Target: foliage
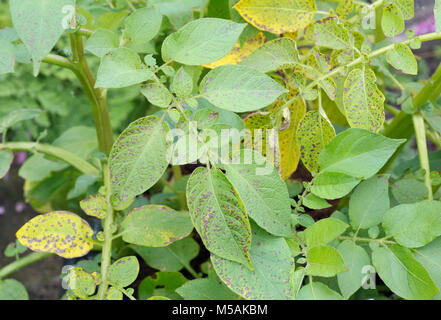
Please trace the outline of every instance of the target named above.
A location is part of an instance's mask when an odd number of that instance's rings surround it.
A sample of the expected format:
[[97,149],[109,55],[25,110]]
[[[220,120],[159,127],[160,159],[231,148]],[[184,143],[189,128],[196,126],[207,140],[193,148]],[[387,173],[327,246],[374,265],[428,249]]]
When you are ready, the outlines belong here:
[[[0,20],[0,104],[0,178],[9,172],[15,151],[26,151],[31,155],[18,171],[25,182],[24,197],[39,214],[17,231],[17,243],[9,246],[4,254],[19,259],[8,268],[0,269],[0,299],[28,299],[25,287],[14,279],[3,279],[22,266],[53,254],[66,258],[82,258],[67,271],[67,299],[334,299],[382,298],[393,299],[440,299],[441,201],[440,152],[428,152],[427,139],[440,146],[441,122],[441,66],[427,82],[423,61],[417,59],[412,51],[426,41],[440,39],[440,2],[436,0],[434,10],[437,32],[416,36],[408,30],[406,40],[396,40],[414,14],[413,0],[379,0],[371,4],[353,1],[271,0],[148,0],[9,0],[0,6],[7,15]],[[365,10],[383,13],[375,18],[376,31],[365,28]],[[140,271],[147,265],[155,270],[150,275]],[[385,286],[375,285],[376,272]],[[411,148],[414,134],[418,153]],[[28,248],[36,252],[19,257]]]

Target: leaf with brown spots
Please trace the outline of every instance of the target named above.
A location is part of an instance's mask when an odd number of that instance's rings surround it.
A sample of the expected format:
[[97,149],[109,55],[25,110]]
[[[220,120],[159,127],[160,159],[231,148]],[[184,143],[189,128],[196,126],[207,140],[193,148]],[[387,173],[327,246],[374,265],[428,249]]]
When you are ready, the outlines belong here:
[[96,217],[100,219],[101,219],[105,218],[107,210],[107,203],[105,198],[102,194],[98,193],[99,194],[89,196],[81,201],[80,202],[80,206],[81,208],[87,215]]
[[233,8],[237,10],[245,20],[261,30],[267,31],[276,34],[280,34],[288,32],[294,32],[305,27],[310,24],[313,20],[316,9],[316,6],[314,0],[280,0],[276,1],[272,0],[240,0]]
[[93,231],[87,222],[74,213],[63,211],[57,211],[46,214],[37,216],[29,221],[21,228],[17,231],[16,236],[20,243],[34,251],[41,252],[49,252],[54,253],[64,258],[72,258],[81,257],[87,254],[93,248],[93,240],[92,242]]
[[165,206],[155,205],[149,205],[134,209],[125,217],[121,224],[121,228],[123,233],[123,240],[126,242],[143,246],[154,247],[163,247],[183,238],[190,234],[193,228],[191,220],[187,212],[183,211],[176,211]]
[[244,265],[248,268],[252,268],[251,262],[249,256],[249,251],[251,244],[251,234],[249,220],[243,203],[238,193],[222,172],[217,169],[210,169],[199,167],[192,174],[187,185],[187,201],[190,212],[191,219],[205,246],[210,252],[226,259],[232,260]]

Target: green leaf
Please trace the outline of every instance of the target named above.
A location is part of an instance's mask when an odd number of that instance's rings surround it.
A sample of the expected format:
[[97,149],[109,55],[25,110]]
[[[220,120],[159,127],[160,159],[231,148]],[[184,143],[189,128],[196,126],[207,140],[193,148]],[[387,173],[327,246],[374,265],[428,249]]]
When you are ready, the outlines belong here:
[[7,173],[8,172],[13,160],[13,156],[12,152],[4,150],[0,150],[0,179],[2,179]]
[[181,67],[176,73],[173,78],[173,81],[171,87],[172,91],[179,97],[184,98],[191,96],[191,95],[193,91],[193,80],[190,74],[187,73],[183,67]]
[[308,208],[315,210],[318,210],[327,208],[331,207],[331,204],[330,204],[325,200],[311,193],[310,193],[305,197],[303,199],[303,205]]
[[0,133],[2,133],[7,129],[22,121],[33,119],[39,116],[43,113],[43,111],[39,109],[32,109],[28,108],[30,109],[23,109],[15,110],[0,118]]
[[343,258],[337,250],[330,246],[315,246],[308,251],[307,258],[308,263],[306,269],[306,275],[325,277],[332,277],[339,273],[344,272],[348,270],[344,263]]
[[106,294],[106,300],[123,300],[123,293],[118,289],[114,287],[109,287],[109,288]]
[[319,165],[322,171],[342,173],[356,178],[367,179],[374,175],[379,170],[380,170],[387,161],[393,154],[399,146],[406,141],[402,139],[391,139],[378,134],[372,133],[363,129],[352,128],[344,131],[335,137],[325,148],[320,155],[319,160]]
[[97,88],[119,88],[128,87],[148,80],[152,80],[154,77],[153,73],[144,66],[138,54],[131,49],[125,48],[118,48],[107,54],[103,57],[98,70],[97,79],[95,86]]
[[181,269],[190,265],[190,261],[197,257],[199,253],[199,246],[197,242],[191,238],[188,237],[181,240],[176,241],[165,247],[160,247],[156,248],[140,246],[131,246],[137,254],[141,256],[146,263],[153,268],[162,271],[174,271],[172,272],[180,271]]
[[391,187],[392,194],[395,199],[401,204],[408,203],[413,203],[421,201],[427,199],[428,195],[428,191],[426,185],[422,182],[418,180],[414,179],[401,179],[401,180],[394,182]]
[[206,278],[207,279],[198,279],[187,282],[182,286],[175,290],[180,295],[186,300],[237,300],[237,295],[235,294],[226,287],[215,280]]
[[187,212],[174,210],[164,206],[154,205],[149,205],[134,209],[128,214],[125,217],[121,224],[121,229],[123,233],[123,240],[129,243],[151,247],[163,247],[183,238],[190,234],[193,229],[190,217]]
[[344,232],[348,228],[347,224],[337,219],[331,218],[327,218],[320,220],[311,226],[307,228],[304,232],[305,237],[307,246],[310,247],[326,245]]
[[139,262],[135,256],[128,256],[118,260],[111,265],[108,270],[108,279],[110,283],[118,287],[123,288],[128,286],[133,283],[136,279],[138,275],[139,271]]
[[84,159],[88,159],[94,150],[95,151],[97,149],[98,145],[97,137],[95,128],[83,126],[76,126],[70,128],[64,132],[53,143],[54,146],[61,148],[70,152]]
[[380,247],[372,252],[372,258],[373,264],[380,277],[390,290],[402,298],[412,300],[423,300],[431,298],[440,291],[435,285],[429,274],[422,264],[415,259],[409,249],[397,245],[387,248]]
[[409,204],[402,204],[392,208],[384,214],[383,227],[387,235],[392,236],[400,244],[409,248],[416,248],[424,246],[439,236],[441,236],[441,201],[434,201],[426,200],[417,203]]
[[433,10],[435,21],[435,26],[436,30],[434,30],[438,33],[441,32],[441,0],[435,0],[434,10]]
[[409,20],[414,17],[414,0],[389,0],[384,3],[387,5],[391,3],[395,5],[402,13],[403,16],[405,20]]
[[248,215],[262,228],[268,232],[275,235],[288,237],[292,235],[291,224],[291,209],[288,191],[286,185],[280,177],[276,169],[262,156],[258,153],[251,150],[243,150],[240,152],[235,152],[230,159],[223,164],[226,171],[226,176],[238,193],[244,204]]
[[369,130],[373,132],[378,132],[381,128],[385,120],[384,105],[385,98],[381,91],[376,87],[376,77],[374,72],[368,67],[364,65],[363,69],[355,69],[350,72],[344,83],[343,103],[346,116],[351,127],[361,128]]
[[137,120],[129,125],[119,137],[113,146],[109,158],[112,188],[115,204],[125,203],[136,196],[143,193],[155,184],[161,177],[165,171],[168,165],[168,149],[171,143],[166,136],[169,131],[168,124],[153,116],[148,116]]
[[93,248],[93,240],[92,242],[93,231],[87,222],[74,213],[63,211],[55,211],[50,213],[39,215],[30,220],[17,231],[16,235],[20,243],[34,251],[41,252],[49,252],[54,253],[64,258],[74,258],[86,255]]
[[228,54],[235,45],[246,24],[239,24],[228,20],[213,18],[203,18],[190,22],[176,32],[168,36],[164,41],[162,45],[162,58],[167,62],[171,60],[188,65],[201,65],[210,63],[218,60]]
[[74,0],[11,0],[9,3],[12,20],[15,30],[31,55],[34,63],[34,76],[38,75],[42,59],[48,55],[64,32],[63,23],[67,16],[66,8],[74,10]]
[[81,208],[87,215],[96,217],[100,219],[102,219],[106,217],[107,209],[107,203],[105,198],[102,194],[98,193],[99,194],[89,196],[89,197],[80,201],[80,206]]
[[288,38],[281,38],[269,41],[252,53],[241,62],[240,65],[255,69],[261,72],[265,73],[294,67],[299,61],[299,53],[298,53],[295,41]]
[[320,282],[310,282],[310,283],[302,287],[300,291],[296,297],[296,300],[343,300],[342,296],[338,293],[332,290],[324,284]]
[[320,153],[325,147],[335,136],[335,131],[331,124],[327,120],[322,117],[318,111],[308,111],[302,121],[298,129],[296,137],[300,152],[300,158],[307,169],[311,172],[318,172],[318,161]]
[[370,265],[370,259],[368,255],[365,250],[361,247],[357,245],[353,241],[349,240],[345,240],[344,242],[340,243],[337,249],[343,258],[345,264],[348,269],[348,271],[338,274],[337,277],[339,287],[344,297],[347,299],[353,294],[362,286],[362,282],[365,275],[363,272],[363,267]]
[[292,285],[293,277],[293,268],[294,262],[289,248],[286,242],[283,238],[271,236],[252,222],[252,244],[250,252],[251,261],[254,267],[253,271],[243,265],[233,261],[224,259],[214,255],[210,256],[214,268],[217,274],[226,285],[233,291],[245,299],[254,300],[281,300],[292,299],[293,295]]
[[87,41],[85,49],[95,55],[101,58],[110,52],[119,47],[119,39],[116,33],[112,31],[104,29],[97,29]]
[[[441,238],[437,238],[437,239],[431,242],[427,245],[416,250],[414,248],[414,256],[423,266],[429,273],[430,276],[433,280],[438,288],[441,288]],[[439,293],[433,298],[439,300],[441,299],[441,293]]]
[[0,280],[0,300],[29,300],[29,297],[26,289],[21,283],[14,279],[7,279],[3,280]]
[[343,23],[339,23],[337,17],[328,17],[323,19],[316,21],[313,26],[316,45],[324,47],[338,50],[342,50],[350,47],[350,43],[349,34],[348,30],[344,27]]
[[95,292],[96,286],[96,281],[93,275],[87,272],[83,269],[78,267],[71,267],[69,270],[67,281],[69,288],[76,296],[80,298],[85,299],[90,296]]
[[181,298],[175,291],[184,284],[188,281],[181,273],[175,272],[157,272],[155,277],[146,277],[141,283],[138,288],[138,300],[145,300],[160,296],[163,298],[159,300],[165,300],[164,297],[170,299],[176,300],[180,300]]
[[171,103],[173,99],[173,95],[171,93],[163,84],[155,82],[151,82],[147,84],[142,86],[141,92],[147,99],[150,103],[156,106],[163,108],[167,108]]
[[10,73],[14,72],[14,68],[16,59],[16,49],[12,43],[8,40],[0,36],[0,74]]
[[133,43],[137,44],[141,44],[146,43],[154,38],[158,33],[160,29],[162,22],[162,17],[161,13],[158,9],[154,8],[142,8],[138,9],[126,18],[124,22],[124,37]]
[[188,181],[187,188],[187,201],[193,223],[202,240],[209,251],[223,258],[228,259],[250,266],[249,252],[251,243],[251,233],[249,221],[244,205],[237,192],[221,171],[217,169],[208,169],[200,167],[195,170]]
[[316,6],[314,0],[280,0],[276,1],[270,0],[242,0],[233,6],[245,20],[255,26],[256,28],[276,34],[280,34],[288,32],[294,32],[307,26],[313,21],[314,15],[316,10]]
[[403,72],[404,73],[414,75],[418,74],[418,67],[417,62],[410,48],[405,45],[401,44],[396,44],[394,49],[387,53],[387,60],[394,68]]
[[87,174],[83,174],[77,178],[75,182],[75,186],[70,190],[67,196],[67,199],[70,200],[78,197],[81,195],[85,194],[91,186],[93,186],[96,181],[97,181],[97,177],[93,175]]
[[362,229],[367,229],[377,225],[382,222],[384,215],[390,206],[390,202],[388,192],[388,177],[379,177],[375,176],[362,182],[355,190],[350,199],[349,206],[349,215],[351,224],[355,230]]
[[253,69],[247,67],[236,65],[224,65],[210,71],[200,83],[200,91],[201,95],[217,107],[227,110],[237,112],[245,112],[257,110],[269,105],[275,101],[281,94],[287,92],[285,88],[265,74]]
[[382,18],[381,23],[383,32],[386,36],[390,37],[394,37],[400,34],[404,31],[405,27],[404,18],[401,10],[397,8],[394,4],[389,4],[383,8]]
[[324,199],[337,199],[343,197],[352,191],[352,190],[361,180],[350,176],[345,174],[332,172],[320,172],[313,180],[313,185],[311,189],[312,193],[317,196]]

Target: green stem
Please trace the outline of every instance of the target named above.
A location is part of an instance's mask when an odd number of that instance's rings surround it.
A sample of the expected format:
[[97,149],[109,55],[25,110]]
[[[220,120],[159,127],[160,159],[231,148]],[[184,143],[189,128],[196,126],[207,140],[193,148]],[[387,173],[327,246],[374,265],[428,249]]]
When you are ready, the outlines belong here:
[[28,265],[35,262],[39,261],[53,255],[52,253],[33,252],[7,265],[0,269],[0,279],[1,279]]
[[112,237],[113,210],[110,200],[111,194],[111,189],[110,174],[109,169],[107,164],[103,165],[104,184],[106,192],[107,210],[106,217],[104,223],[104,238],[105,240],[103,246],[101,264],[101,275],[102,281],[100,286],[98,290],[98,298],[104,301],[107,290],[109,283],[108,284],[107,274],[108,268],[111,263]]
[[69,69],[75,72],[77,68],[76,67],[73,63],[66,58],[58,55],[50,54],[49,53],[42,61],[42,62],[50,64],[59,66],[65,68]]
[[10,142],[8,143],[0,144],[0,150],[23,151],[35,152],[39,152],[47,155],[55,157],[66,162],[85,174],[89,174],[93,175],[98,176],[99,172],[97,168],[96,168],[88,162],[68,151],[51,145],[32,142]]
[[385,238],[377,239],[366,238],[358,237],[340,236],[336,238],[338,239],[336,240],[350,240],[364,242],[378,242],[382,244],[390,244],[392,245],[397,243],[394,241],[386,240]]
[[424,120],[421,114],[417,113],[412,116],[416,137],[417,146],[419,155],[420,163],[421,168],[425,170],[425,183],[428,190],[428,199],[433,201],[433,195],[430,174],[430,166],[429,162],[427,144],[425,127]]

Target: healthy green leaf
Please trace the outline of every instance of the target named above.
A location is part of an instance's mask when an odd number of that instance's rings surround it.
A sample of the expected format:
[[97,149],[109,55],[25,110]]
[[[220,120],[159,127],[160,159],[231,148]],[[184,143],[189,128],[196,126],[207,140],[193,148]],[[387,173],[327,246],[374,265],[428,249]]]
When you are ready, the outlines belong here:
[[203,18],[190,22],[176,32],[168,36],[164,41],[162,47],[162,58],[167,62],[171,60],[188,65],[201,65],[210,63],[218,60],[228,54],[235,44],[246,25],[222,19],[212,18]]
[[320,220],[311,226],[307,228],[304,232],[306,243],[309,248],[316,246],[321,246],[327,244],[336,238],[344,232],[348,228],[347,224],[337,219],[331,218],[327,218]]
[[124,22],[124,37],[133,43],[138,44],[146,43],[155,37],[158,33],[160,29],[162,21],[162,16],[160,10],[153,8],[140,8],[127,17]]
[[302,287],[300,291],[296,297],[296,300],[343,300],[342,296],[338,293],[332,290],[324,284],[320,282],[310,282],[310,283]]
[[202,240],[209,251],[221,257],[235,261],[245,265],[249,268],[251,264],[249,256],[249,252],[251,243],[251,233],[250,226],[246,210],[240,196],[222,172],[216,169],[208,169],[199,167],[195,170],[188,181],[187,188],[187,201],[193,223]]
[[19,110],[15,110],[0,118],[0,133],[2,133],[8,128],[9,128],[22,121],[33,119],[39,116],[43,113],[43,111],[39,109],[17,109]]
[[2,74],[14,72],[14,68],[16,59],[16,49],[12,43],[8,40],[0,36],[0,74]]
[[12,152],[4,150],[0,150],[0,179],[1,179],[6,175],[9,170],[10,167],[13,160],[13,156]]
[[308,251],[307,258],[308,263],[306,269],[306,275],[325,277],[332,277],[339,273],[344,272],[348,270],[344,263],[343,258],[337,250],[330,246],[315,246]]
[[287,92],[281,85],[263,73],[247,67],[236,65],[224,65],[210,71],[200,83],[200,91],[201,95],[217,107],[227,110],[237,112],[244,112],[257,110],[269,105],[275,101],[281,94]]
[[418,67],[417,62],[411,50],[408,46],[401,44],[396,44],[395,48],[387,53],[387,60],[394,68],[403,72],[407,74],[416,75],[418,72]]
[[174,291],[184,284],[188,281],[181,273],[175,272],[157,272],[154,277],[148,277],[144,279],[141,283],[138,288],[138,299],[142,300],[151,299],[155,299],[154,297],[162,296],[160,300],[165,300],[164,297],[170,299],[178,300],[182,298]]
[[345,174],[332,172],[320,172],[313,180],[313,185],[311,189],[312,193],[317,196],[324,199],[337,199],[343,197],[352,191],[353,188],[358,185],[361,180],[350,176]]
[[426,185],[422,182],[418,180],[414,179],[403,179],[393,183],[391,187],[392,194],[395,199],[401,204],[408,203],[413,203],[421,201],[427,199],[428,195],[428,191]]
[[186,300],[236,300],[237,298],[236,294],[235,294],[226,287],[215,280],[206,278],[207,279],[198,279],[187,282],[182,286],[175,291],[182,296]]
[[[439,289],[441,286],[441,238],[437,238],[437,239],[431,242],[427,245],[416,250],[414,250],[414,256],[423,266],[429,273],[430,276],[433,280]],[[439,300],[441,299],[441,293],[439,293],[433,298]]]
[[123,233],[123,240],[126,242],[143,246],[154,247],[163,247],[183,238],[190,234],[193,229],[190,217],[187,212],[174,210],[164,206],[154,205],[149,205],[134,209],[128,214],[125,217],[121,224],[121,229]]
[[25,287],[21,283],[14,279],[6,279],[4,280],[0,280],[0,300],[28,300],[29,298],[28,293]]
[[439,33],[440,31],[441,33],[441,0],[435,0],[434,11],[433,10],[434,14],[436,30],[435,31]]
[[152,80],[154,77],[153,73],[143,65],[139,56],[136,52],[131,49],[125,48],[118,48],[105,55],[102,60],[98,70],[97,79],[95,86],[97,88],[121,88],[126,87],[143,82],[148,80]]
[[319,197],[318,197],[312,193],[310,193],[305,197],[303,199],[303,205],[308,208],[315,210],[318,210],[327,208],[331,207],[331,204],[330,204],[325,200]]

